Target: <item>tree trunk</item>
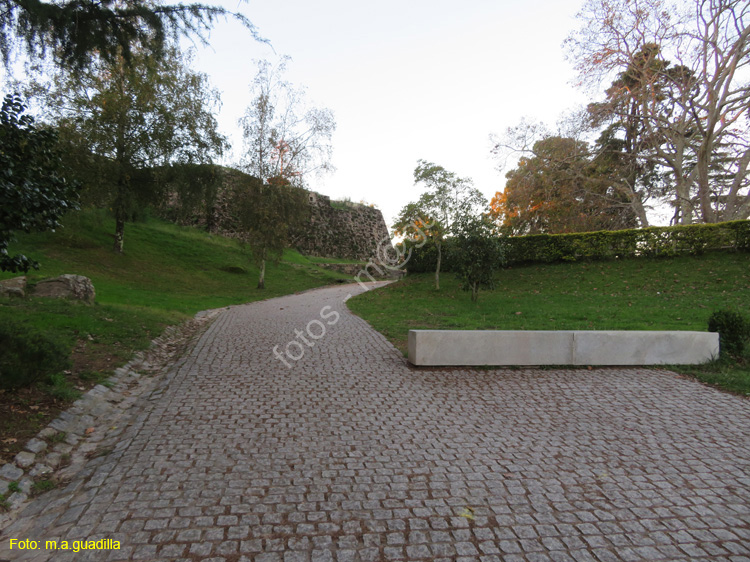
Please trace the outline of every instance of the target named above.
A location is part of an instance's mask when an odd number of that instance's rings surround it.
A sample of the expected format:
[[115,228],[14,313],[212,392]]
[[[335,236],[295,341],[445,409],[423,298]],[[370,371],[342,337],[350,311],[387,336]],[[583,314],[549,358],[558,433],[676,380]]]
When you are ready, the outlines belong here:
[[124,233],[125,221],[119,214],[116,218],[116,226],[114,240],[114,245],[113,249],[115,253],[122,254],[124,250]]
[[478,298],[478,293],[479,287],[477,282],[475,282],[471,284],[472,295],[471,298],[473,302],[476,302]]
[[693,206],[690,197],[690,184],[683,179],[677,177],[677,184],[675,188],[676,196],[676,203],[679,215],[679,220],[678,224],[683,225],[693,224]]
[[439,276],[441,265],[442,254],[441,249],[441,243],[437,241],[436,246],[438,254],[437,257],[437,262],[435,274],[435,286],[436,290],[440,290],[439,281]]
[[264,289],[265,287],[265,276],[266,262],[267,261],[263,260],[261,262],[259,279],[257,287],[259,289]]
[[703,145],[698,152],[698,180],[699,200],[701,211],[702,223],[712,223],[716,222],[715,214],[710,202],[710,187],[709,164],[710,152]]
[[641,228],[645,228],[649,226],[649,222],[647,214],[640,197],[639,198],[636,194],[633,200],[632,207],[637,217]]

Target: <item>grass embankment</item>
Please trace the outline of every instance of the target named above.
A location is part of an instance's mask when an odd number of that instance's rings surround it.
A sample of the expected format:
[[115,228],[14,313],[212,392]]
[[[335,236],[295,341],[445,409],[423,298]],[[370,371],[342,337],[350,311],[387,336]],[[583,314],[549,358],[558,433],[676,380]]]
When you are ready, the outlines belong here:
[[[143,349],[169,325],[185,320],[202,310],[249,302],[295,292],[347,279],[345,275],[323,269],[297,252],[287,251],[279,266],[269,264],[266,274],[266,290],[257,290],[258,269],[251,263],[250,254],[233,240],[153,219],[126,225],[125,254],[119,255],[112,253],[114,223],[104,213],[88,212],[69,216],[58,232],[21,236],[10,252],[21,251],[42,263],[41,270],[28,273],[29,283],[64,273],[80,274],[91,278],[96,290],[96,304],[92,306],[74,302],[34,298],[18,299],[0,298],[0,323],[9,319],[24,322],[54,337],[72,351],[73,367],[65,378],[56,377],[56,384],[0,392],[0,460],[8,460],[22,445],[83,390],[107,378],[115,368],[127,362],[135,350]],[[0,279],[7,279],[20,274],[0,273]]]
[[[714,310],[727,309],[750,313],[750,253],[711,253],[701,256],[654,259],[636,259],[588,263],[567,263],[509,268],[498,273],[496,290],[481,292],[477,303],[472,303],[469,294],[460,290],[458,280],[451,274],[441,275],[441,291],[435,291],[433,274],[411,275],[400,282],[379,290],[362,294],[348,301],[348,306],[386,336],[398,348],[406,354],[408,329],[587,330],[707,330],[708,317]],[[681,372],[691,374],[706,382],[743,394],[750,394],[750,361],[741,359],[693,367],[675,367]]]

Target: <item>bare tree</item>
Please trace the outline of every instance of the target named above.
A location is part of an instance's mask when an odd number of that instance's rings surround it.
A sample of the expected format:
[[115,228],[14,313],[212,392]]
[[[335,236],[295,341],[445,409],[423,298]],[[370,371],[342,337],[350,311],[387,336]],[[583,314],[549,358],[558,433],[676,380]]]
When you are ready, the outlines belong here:
[[565,41],[576,65],[581,85],[592,89],[611,79],[606,102],[599,105],[599,118],[608,105],[613,121],[626,122],[642,138],[637,154],[661,169],[671,188],[669,197],[675,208],[675,222],[689,223],[696,219],[706,223],[750,217],[748,166],[750,162],[750,80],[750,5],[744,0],[700,0],[688,3],[671,0],[589,0],[579,15],[582,26]]

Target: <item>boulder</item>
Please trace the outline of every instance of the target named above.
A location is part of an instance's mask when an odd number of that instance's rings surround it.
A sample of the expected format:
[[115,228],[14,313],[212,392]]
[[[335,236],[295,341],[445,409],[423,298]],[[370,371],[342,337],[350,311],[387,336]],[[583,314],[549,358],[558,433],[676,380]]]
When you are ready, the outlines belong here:
[[27,283],[26,275],[5,280],[0,281],[0,296],[7,296],[24,297]]
[[63,274],[58,277],[44,280],[37,283],[33,291],[34,297],[67,298],[81,300],[89,303],[93,303],[95,298],[95,289],[90,279],[84,276],[69,274]]

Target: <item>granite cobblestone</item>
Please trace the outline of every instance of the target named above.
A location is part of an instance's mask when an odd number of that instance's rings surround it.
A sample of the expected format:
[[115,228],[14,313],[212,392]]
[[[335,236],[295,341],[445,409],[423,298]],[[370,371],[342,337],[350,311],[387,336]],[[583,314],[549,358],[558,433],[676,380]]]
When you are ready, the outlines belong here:
[[[130,403],[140,409],[106,456],[84,461],[68,484],[34,500],[0,536],[0,559],[51,560],[239,560],[293,562],[409,560],[550,561],[560,562],[750,560],[750,403],[666,371],[649,369],[531,370],[418,369],[411,367],[383,337],[345,309],[344,299],[360,290],[358,286],[339,286],[227,309],[218,316],[148,399]],[[48,539],[54,537],[72,540],[108,538],[122,542],[122,549],[74,558],[62,553],[9,551],[8,538]],[[274,346],[305,354],[287,366],[272,354]],[[88,420],[80,413],[59,417],[59,426],[81,428]],[[3,478],[19,474],[14,466],[0,469]],[[107,396],[110,389],[96,387],[93,398]],[[51,451],[60,456],[59,442]]]

